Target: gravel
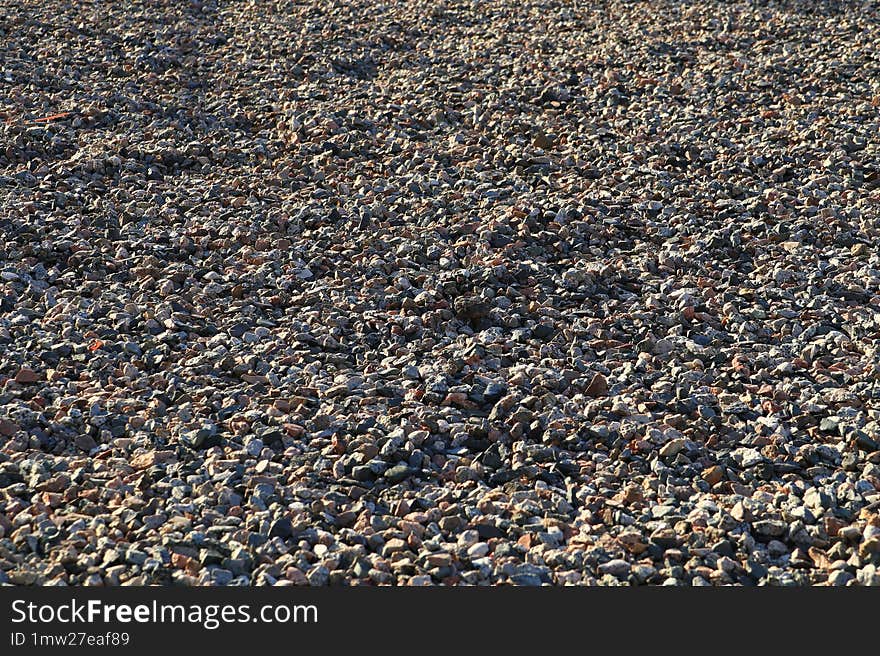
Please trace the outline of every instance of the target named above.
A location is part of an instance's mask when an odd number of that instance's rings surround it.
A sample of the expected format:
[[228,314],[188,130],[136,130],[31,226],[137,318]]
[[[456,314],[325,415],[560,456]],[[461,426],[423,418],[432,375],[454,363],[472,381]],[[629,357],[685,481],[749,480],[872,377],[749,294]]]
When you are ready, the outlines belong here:
[[12,585],[471,585],[880,585],[880,146],[880,13],[876,2],[603,2],[577,6],[563,2],[231,2],[71,3],[51,0],[35,4],[6,3],[0,21],[0,581]]

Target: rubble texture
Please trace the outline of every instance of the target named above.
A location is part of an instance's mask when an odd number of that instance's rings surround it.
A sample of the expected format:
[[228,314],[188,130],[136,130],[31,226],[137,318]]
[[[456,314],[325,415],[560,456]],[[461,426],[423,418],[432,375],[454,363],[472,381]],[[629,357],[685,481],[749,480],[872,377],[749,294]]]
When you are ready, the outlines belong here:
[[880,585],[880,146],[880,10],[876,2],[585,2],[537,1],[73,2],[50,0],[0,7],[0,583],[16,585]]

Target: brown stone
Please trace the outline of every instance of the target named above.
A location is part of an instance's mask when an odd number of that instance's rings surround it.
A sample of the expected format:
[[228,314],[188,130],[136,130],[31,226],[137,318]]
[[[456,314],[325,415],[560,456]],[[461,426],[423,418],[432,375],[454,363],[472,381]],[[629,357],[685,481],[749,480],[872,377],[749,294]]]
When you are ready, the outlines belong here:
[[643,495],[639,486],[632,484],[634,485],[627,485],[621,493],[620,496],[622,503],[629,505],[643,501]]
[[533,146],[541,149],[546,150],[552,147],[554,143],[552,139],[548,135],[541,131],[538,131],[535,136],[533,140]]
[[846,525],[843,521],[835,517],[826,515],[823,518],[825,529],[829,537],[836,537],[841,529]]
[[631,553],[638,555],[649,549],[643,538],[639,533],[634,532],[621,534],[618,539],[624,548]]
[[703,469],[702,476],[703,480],[707,482],[711,486],[713,486],[720,482],[724,477],[724,470],[721,466],[716,465]]
[[285,572],[285,578],[291,581],[295,586],[305,586],[310,585],[306,576],[300,569],[293,567],[289,567]]
[[411,522],[404,520],[400,520],[398,524],[399,529],[407,536],[414,535],[421,539],[424,534],[425,529],[423,525],[415,522]]
[[137,469],[146,469],[155,465],[166,462],[174,458],[174,453],[171,451],[150,451],[133,456],[130,462],[131,466]]
[[16,433],[20,428],[17,424],[13,422],[6,419],[0,419],[0,435],[10,437]]
[[15,381],[20,384],[32,384],[38,382],[41,378],[40,374],[28,368],[21,368],[15,376]]
[[301,426],[296,424],[290,423],[284,423],[283,427],[287,433],[291,437],[299,437],[304,433],[305,429]]
[[600,373],[596,373],[587,387],[584,392],[586,395],[594,397],[602,396],[606,394],[608,389],[607,379]]
[[180,569],[185,569],[189,561],[188,557],[184,555],[179,553],[173,552],[171,555],[171,563],[175,568]]
[[57,508],[61,506],[64,502],[64,495],[54,492],[43,492],[41,495],[42,501],[47,505],[53,508]]
[[830,569],[831,563],[825,552],[815,547],[808,547],[808,554],[814,565],[818,568],[825,570]]
[[404,551],[408,549],[408,546],[406,541],[400,538],[391,538],[384,546],[382,554],[386,556],[398,551]]
[[463,522],[461,518],[457,516],[448,516],[442,518],[439,523],[441,530],[448,533],[453,532],[461,528]]
[[65,475],[58,475],[47,480],[39,486],[39,489],[44,491],[56,493],[64,491],[70,484],[70,478]]
[[476,407],[474,403],[468,399],[466,394],[462,392],[451,392],[444,398],[443,405],[447,406],[454,405],[461,407],[470,408]]
[[444,567],[452,565],[452,558],[450,554],[441,552],[439,553],[433,553],[426,557],[426,564],[431,567]]

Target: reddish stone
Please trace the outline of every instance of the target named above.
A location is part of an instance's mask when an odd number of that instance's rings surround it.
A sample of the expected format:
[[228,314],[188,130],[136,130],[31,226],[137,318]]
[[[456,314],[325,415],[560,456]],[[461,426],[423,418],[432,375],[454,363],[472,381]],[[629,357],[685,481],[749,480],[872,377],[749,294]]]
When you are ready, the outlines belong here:
[[16,433],[20,428],[17,424],[11,421],[4,419],[0,419],[0,435],[10,437]]
[[20,384],[32,384],[37,382],[41,379],[40,374],[28,368],[21,368],[15,377],[15,381]]

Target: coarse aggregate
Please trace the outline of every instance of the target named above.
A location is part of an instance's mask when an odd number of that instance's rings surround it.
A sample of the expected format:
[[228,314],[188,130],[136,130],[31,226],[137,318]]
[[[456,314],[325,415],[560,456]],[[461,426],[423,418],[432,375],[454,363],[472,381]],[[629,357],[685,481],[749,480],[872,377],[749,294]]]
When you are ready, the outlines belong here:
[[81,586],[428,585],[874,586],[880,577],[880,4],[862,1],[555,1],[80,1],[0,2],[0,584]]

